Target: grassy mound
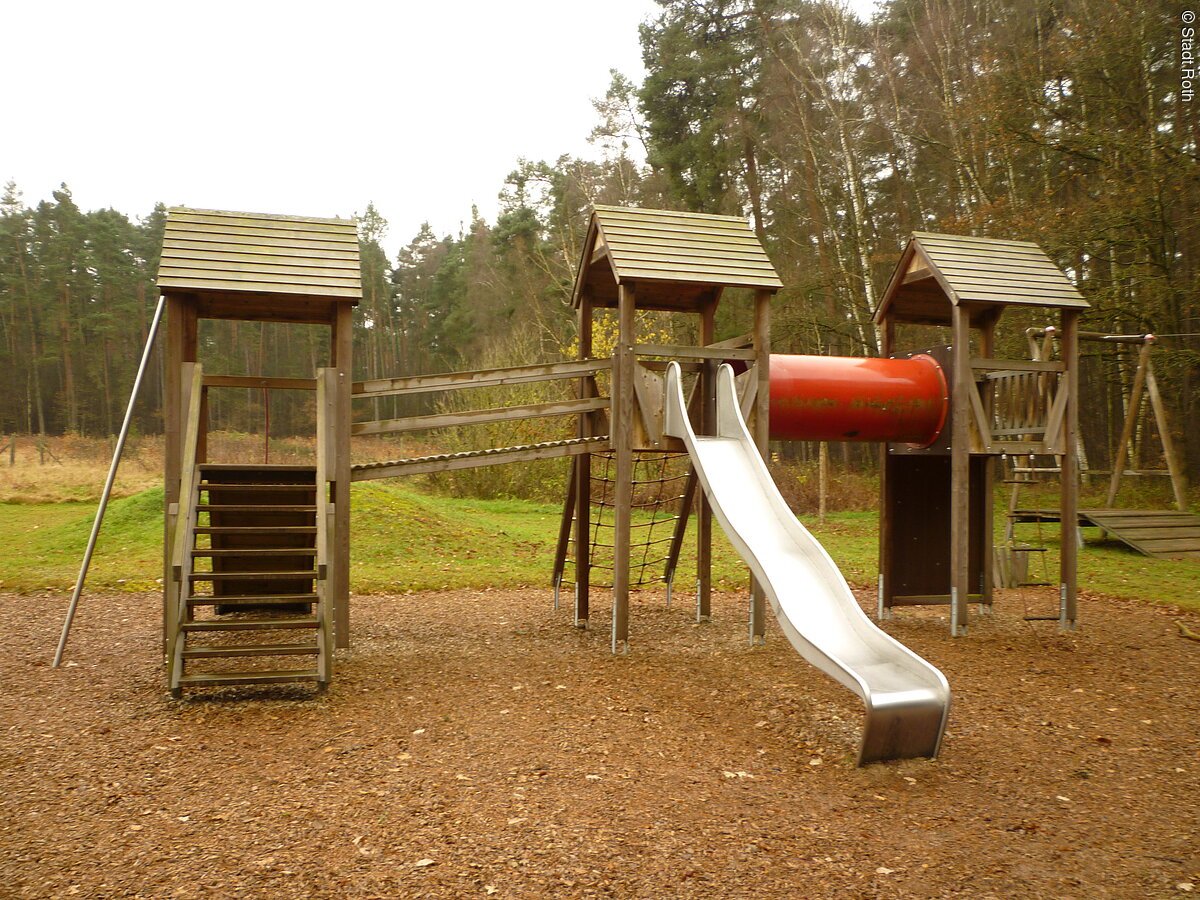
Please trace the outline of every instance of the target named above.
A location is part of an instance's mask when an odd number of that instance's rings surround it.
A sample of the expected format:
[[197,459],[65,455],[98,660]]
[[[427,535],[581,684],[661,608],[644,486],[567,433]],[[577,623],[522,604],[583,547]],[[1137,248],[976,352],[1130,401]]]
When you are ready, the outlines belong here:
[[[479,500],[426,493],[408,482],[396,480],[354,485],[352,507],[352,590],[358,593],[396,593],[434,589],[549,586],[561,512],[559,505],[512,500]],[[0,590],[23,592],[72,589],[96,509],[89,502],[35,503],[0,503],[0,526],[7,539],[0,543]],[[163,489],[157,487],[111,503],[88,578],[89,589],[152,590],[161,585]],[[1117,543],[1096,541],[1092,535],[1080,558],[1080,589],[1116,596],[1200,609],[1200,564],[1195,562],[1148,559]],[[823,525],[801,516],[854,586],[873,586],[876,580],[877,524],[874,512],[832,513]],[[721,589],[743,589],[747,584],[747,571],[718,528],[714,532],[714,585]],[[679,602],[687,603],[695,584],[695,531],[689,528],[674,585]],[[1058,550],[1056,528],[1047,528],[1044,535],[1024,534],[1019,537],[1048,545],[1049,551],[1030,574],[1057,582]],[[608,579],[605,569],[597,569],[592,578],[597,587]],[[661,574],[661,565],[650,565],[646,571],[651,579]],[[665,544],[651,548],[651,556],[665,554]]]

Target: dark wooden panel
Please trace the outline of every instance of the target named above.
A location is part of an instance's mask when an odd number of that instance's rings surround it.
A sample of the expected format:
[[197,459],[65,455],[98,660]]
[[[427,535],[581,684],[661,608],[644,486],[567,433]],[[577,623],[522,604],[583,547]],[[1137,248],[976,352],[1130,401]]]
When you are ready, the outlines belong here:
[[[884,550],[890,556],[892,603],[904,606],[903,597],[909,597],[908,605],[918,602],[914,597],[949,597],[951,583],[950,562],[950,457],[944,454],[889,455],[886,460],[890,502],[885,514],[890,516],[891,547]],[[985,520],[986,457],[971,457],[970,465],[968,568],[972,600],[981,583],[985,550],[990,544],[990,523]]]
[[949,594],[950,580],[950,461],[948,455],[888,456],[886,460],[891,505],[885,512],[890,518],[891,546],[885,551],[889,554],[893,596]]

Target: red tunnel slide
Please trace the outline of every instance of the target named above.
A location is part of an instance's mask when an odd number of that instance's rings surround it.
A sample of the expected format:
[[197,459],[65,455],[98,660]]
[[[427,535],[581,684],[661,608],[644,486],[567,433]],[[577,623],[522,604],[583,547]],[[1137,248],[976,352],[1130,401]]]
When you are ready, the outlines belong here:
[[862,358],[772,354],[770,361],[770,438],[777,440],[852,441],[885,441],[927,445],[936,441],[947,419],[949,390],[942,368],[932,357],[922,354],[907,358]]

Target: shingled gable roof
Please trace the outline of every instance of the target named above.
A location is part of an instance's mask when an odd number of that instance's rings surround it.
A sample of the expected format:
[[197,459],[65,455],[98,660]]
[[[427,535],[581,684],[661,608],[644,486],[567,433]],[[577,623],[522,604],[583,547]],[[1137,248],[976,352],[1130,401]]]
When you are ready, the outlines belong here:
[[966,303],[983,308],[1008,305],[1040,307],[1086,309],[1089,305],[1075,286],[1036,243],[924,232],[914,232],[903,252],[894,273],[874,314],[874,321],[879,322],[889,315],[903,321],[943,324],[949,323],[951,306]]
[[287,216],[174,207],[168,210],[158,280],[159,290],[204,293],[274,295],[356,302],[362,297],[356,220]]
[[618,285],[636,282],[639,308],[677,309],[690,307],[701,296],[717,295],[726,287],[743,287],[776,291],[783,286],[763,248],[745,218],[648,209],[594,206],[573,293],[573,302],[578,307],[585,289],[596,306],[615,306]]

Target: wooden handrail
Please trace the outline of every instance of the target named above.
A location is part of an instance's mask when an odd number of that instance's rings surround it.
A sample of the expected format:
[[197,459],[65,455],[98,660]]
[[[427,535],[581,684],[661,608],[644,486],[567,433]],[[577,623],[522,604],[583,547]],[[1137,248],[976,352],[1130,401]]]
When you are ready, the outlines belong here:
[[184,363],[181,381],[186,392],[184,440],[181,449],[181,469],[178,504],[172,537],[170,573],[166,611],[169,618],[167,631],[170,636],[171,674],[170,686],[172,690],[178,689],[178,679],[181,669],[180,623],[185,616],[186,603],[183,582],[191,568],[192,538],[197,519],[197,499],[199,476],[197,457],[200,436],[203,383],[203,369],[199,363]]
[[612,365],[611,359],[589,359],[559,363],[527,365],[493,369],[370,380],[352,383],[352,395],[356,398],[422,393],[436,391],[529,383],[579,377],[610,369]]
[[521,419],[563,416],[608,409],[610,405],[608,397],[591,398],[568,400],[412,417],[390,420],[380,420],[355,423],[351,426],[351,434],[358,435],[388,434],[466,425],[482,424]]
[[[185,363],[183,383],[188,386],[184,438],[181,450],[182,454],[179,496],[179,513],[172,546],[172,567],[174,580],[180,580],[186,545],[186,527],[180,527],[181,523],[185,525],[189,520],[189,515],[195,515],[196,497],[195,486],[197,469],[196,456],[199,440],[203,377],[202,366],[198,363]],[[192,370],[189,377],[186,369],[190,366]]]

